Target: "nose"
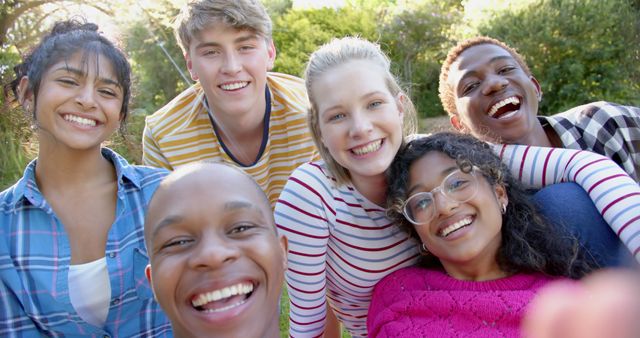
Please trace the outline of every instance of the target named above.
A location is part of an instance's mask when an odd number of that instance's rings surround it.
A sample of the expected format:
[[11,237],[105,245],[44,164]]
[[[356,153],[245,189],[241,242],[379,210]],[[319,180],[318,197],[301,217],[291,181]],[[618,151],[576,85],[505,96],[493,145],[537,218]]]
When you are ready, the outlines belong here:
[[196,249],[194,251],[189,257],[189,266],[193,269],[215,269],[221,267],[234,261],[238,258],[239,251],[237,246],[235,246],[233,241],[226,240],[218,234],[212,233],[203,234],[196,245]]
[[489,75],[485,80],[485,85],[483,89],[483,95],[489,95],[493,93],[502,91],[508,84],[508,80],[501,76],[497,75]]
[[370,117],[366,113],[359,111],[355,111],[351,116],[351,124],[349,133],[351,138],[360,138],[364,137],[373,130],[373,124]]
[[437,215],[444,215],[446,216],[460,204],[445,196],[441,189],[437,189],[436,191],[431,191],[434,199],[434,207]]
[[96,105],[95,99],[94,94],[95,96],[95,90],[94,86],[90,85],[82,85],[79,89],[77,94],[75,98],[75,102],[84,109],[87,110],[95,107]]
[[232,52],[230,53],[226,53],[225,56],[222,68],[222,71],[227,74],[234,74],[238,73],[241,69],[241,63],[239,57],[239,56]]

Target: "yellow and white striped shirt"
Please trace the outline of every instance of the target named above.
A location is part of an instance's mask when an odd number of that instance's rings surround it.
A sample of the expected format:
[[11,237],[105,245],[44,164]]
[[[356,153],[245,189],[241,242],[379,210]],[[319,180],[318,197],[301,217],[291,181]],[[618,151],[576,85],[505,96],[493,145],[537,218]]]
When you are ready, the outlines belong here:
[[320,158],[312,139],[306,122],[308,102],[303,80],[294,76],[278,73],[268,73],[267,81],[270,97],[270,117],[268,121],[268,134],[260,157],[253,165],[245,166],[236,163],[225,151],[214,131],[213,126],[208,114],[204,92],[198,82],[187,89],[158,111],[147,117],[143,138],[143,163],[147,165],[166,168],[172,170],[188,163],[202,160],[226,162],[243,170],[255,179],[267,195],[273,207],[283,187],[292,171],[302,164]]

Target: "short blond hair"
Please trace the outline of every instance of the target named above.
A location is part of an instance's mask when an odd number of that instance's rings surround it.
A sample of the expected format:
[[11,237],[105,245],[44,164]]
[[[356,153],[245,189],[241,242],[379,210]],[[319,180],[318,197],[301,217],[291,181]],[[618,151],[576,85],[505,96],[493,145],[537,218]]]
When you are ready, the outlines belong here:
[[222,23],[230,27],[241,30],[248,30],[252,31],[268,40],[271,40],[272,30],[272,22],[264,6],[257,0],[190,0],[182,9],[176,18],[174,24],[174,33],[184,53],[188,53],[191,41],[203,30],[213,24]]
[[486,44],[493,44],[507,51],[516,61],[527,75],[532,75],[532,74],[522,55],[521,55],[513,48],[501,41],[490,37],[482,36],[467,39],[460,42],[449,51],[447,56],[441,67],[441,70],[439,76],[439,96],[443,107],[450,116],[457,115],[457,109],[455,103],[455,99],[452,86],[449,85],[448,80],[451,64],[455,62],[464,51],[474,46]]
[[308,117],[308,122],[312,137],[319,151],[329,170],[335,177],[339,185],[351,182],[349,171],[336,161],[322,142],[322,138],[319,123],[318,101],[313,95],[312,87],[317,79],[331,69],[355,60],[366,60],[378,65],[383,72],[387,88],[394,97],[404,93],[407,99],[401,101],[404,115],[403,132],[403,141],[406,136],[417,132],[417,116],[415,108],[409,97],[407,96],[390,70],[390,61],[378,44],[356,37],[346,37],[339,39],[334,39],[321,47],[311,54],[304,75],[308,95],[311,105]]

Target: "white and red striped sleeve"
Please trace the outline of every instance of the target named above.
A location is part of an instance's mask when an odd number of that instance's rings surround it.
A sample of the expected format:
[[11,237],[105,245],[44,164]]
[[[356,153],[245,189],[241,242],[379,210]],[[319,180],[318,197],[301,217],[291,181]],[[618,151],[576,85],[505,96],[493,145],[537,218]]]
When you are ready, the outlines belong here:
[[638,261],[640,261],[640,187],[628,174],[609,158],[588,151],[559,148],[551,148],[516,145],[495,145],[494,150],[517,178],[526,185],[534,187],[543,187],[551,184],[563,182],[575,182],[584,188],[606,221]]
[[290,304],[289,320],[290,328],[289,333],[291,337],[318,337],[323,335],[326,321],[326,295],[327,291],[326,278],[328,239],[330,235],[326,212],[335,212],[329,203],[323,190],[329,188],[322,186],[323,182],[311,173],[313,169],[310,164],[300,167],[292,173],[284,188],[276,205],[274,214],[279,233],[286,236],[289,244],[288,259],[288,268],[286,272],[286,280]]

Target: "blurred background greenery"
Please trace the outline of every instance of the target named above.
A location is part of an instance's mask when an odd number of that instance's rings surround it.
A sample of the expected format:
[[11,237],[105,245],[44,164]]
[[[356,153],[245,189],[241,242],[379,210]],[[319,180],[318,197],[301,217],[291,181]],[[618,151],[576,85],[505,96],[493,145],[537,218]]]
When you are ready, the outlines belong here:
[[[606,100],[640,107],[640,0],[492,0],[343,0],[339,6],[312,8],[296,6],[294,0],[263,0],[274,22],[273,36],[278,50],[275,71],[301,75],[309,53],[333,37],[356,35],[379,42],[392,59],[395,71],[415,102],[422,118],[432,118],[445,115],[437,96],[439,67],[448,49],[460,39],[482,34],[496,37],[517,48],[523,54],[541,84],[544,95],[540,111],[544,114],[553,114],[590,101]],[[54,20],[80,14],[99,23],[104,31],[117,39],[130,58],[135,78],[132,111],[125,135],[115,135],[108,144],[134,163],[139,163],[141,156],[140,138],[146,115],[152,113],[189,85],[183,59],[172,32],[171,23],[184,0],[121,0],[108,2],[96,0],[4,0],[0,4],[0,79],[5,84],[13,74],[12,68]],[[0,122],[0,189],[7,187],[20,177],[27,162],[34,158],[37,148],[30,128],[31,120],[2,96]],[[422,122],[423,129],[431,124]]]

